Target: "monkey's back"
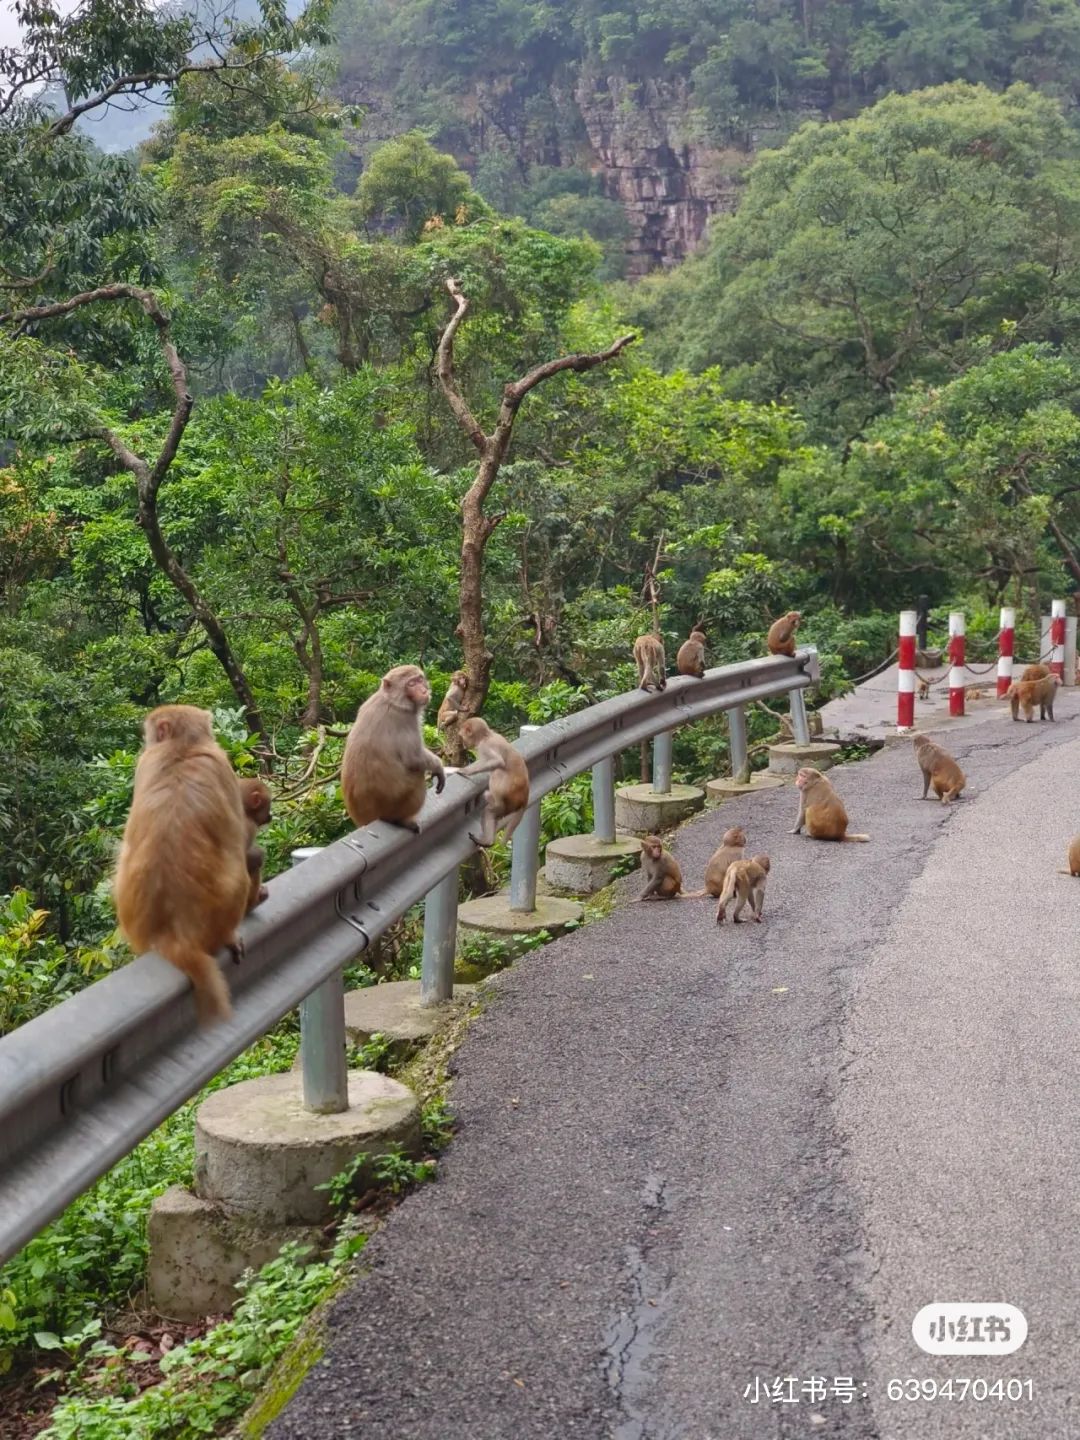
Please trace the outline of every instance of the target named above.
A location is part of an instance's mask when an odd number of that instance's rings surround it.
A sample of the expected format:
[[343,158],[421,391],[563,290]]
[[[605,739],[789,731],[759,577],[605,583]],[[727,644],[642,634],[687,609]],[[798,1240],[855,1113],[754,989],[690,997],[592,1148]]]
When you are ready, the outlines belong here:
[[744,857],[744,848],[736,846],[722,846],[712,855],[707,863],[704,879],[705,888],[711,897],[718,898],[723,889],[729,868],[734,862],[741,861]]
[[154,754],[152,749],[139,758],[132,804],[119,852],[113,893],[120,927],[135,950],[159,949],[161,940],[180,939],[214,951],[229,939],[245,913],[249,887],[246,857],[247,829],[239,787],[225,754],[203,751],[177,759]]
[[811,838],[830,840],[843,840],[849,823],[847,813],[838,795],[833,791],[829,797],[816,803],[807,802],[805,821],[805,827]]

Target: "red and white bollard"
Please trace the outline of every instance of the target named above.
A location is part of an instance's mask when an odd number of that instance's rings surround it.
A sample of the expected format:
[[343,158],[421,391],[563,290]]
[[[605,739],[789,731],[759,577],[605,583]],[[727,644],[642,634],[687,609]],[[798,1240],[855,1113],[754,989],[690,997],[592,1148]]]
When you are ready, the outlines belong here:
[[997,699],[1006,695],[1012,683],[1015,630],[1015,609],[1003,607],[1000,611],[999,652],[997,671]]
[[912,610],[901,612],[899,620],[898,663],[898,695],[897,726],[899,730],[911,729],[914,725],[914,707],[916,684],[915,664],[917,612]]
[[1066,601],[1053,599],[1051,607],[1051,644],[1052,648],[1050,664],[1051,673],[1064,679],[1065,644],[1066,636]]
[[963,716],[965,712],[964,670],[965,666],[965,620],[963,612],[949,612],[949,656],[950,660],[949,685],[949,716]]

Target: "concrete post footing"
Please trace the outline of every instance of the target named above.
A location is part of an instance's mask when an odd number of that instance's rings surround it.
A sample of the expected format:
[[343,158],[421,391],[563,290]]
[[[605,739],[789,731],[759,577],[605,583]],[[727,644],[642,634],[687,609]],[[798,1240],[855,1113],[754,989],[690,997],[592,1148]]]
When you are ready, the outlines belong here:
[[615,807],[616,823],[619,830],[638,835],[646,835],[671,829],[705,806],[705,791],[698,787],[673,783],[670,792],[656,793],[647,782],[618,788],[616,792]]
[[786,743],[769,746],[769,771],[772,775],[787,778],[794,776],[800,768],[807,767],[823,771],[831,767],[842,748],[837,744],[821,741],[812,741],[808,744]]
[[639,863],[641,843],[636,837],[617,835],[614,841],[602,841],[594,835],[573,835],[550,841],[546,849],[544,875],[548,885],[557,890],[577,895],[591,895],[609,884],[617,867],[631,858],[635,869]]

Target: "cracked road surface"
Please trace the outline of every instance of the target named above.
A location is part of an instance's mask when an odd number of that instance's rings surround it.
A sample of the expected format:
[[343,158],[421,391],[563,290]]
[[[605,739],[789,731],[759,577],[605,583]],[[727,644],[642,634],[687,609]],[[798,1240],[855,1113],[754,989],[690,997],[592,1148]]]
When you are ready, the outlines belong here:
[[[752,850],[772,856],[764,925],[715,928],[709,901],[629,906],[520,961],[494,983],[492,1000],[457,1054],[451,1099],[460,1127],[433,1183],[408,1198],[363,1252],[358,1278],[332,1309],[327,1350],[267,1434],[283,1440],[750,1440],[810,1436],[874,1440],[1080,1440],[1080,1135],[1076,1044],[1080,976],[1075,935],[1080,883],[1055,874],[1080,819],[1075,691],[1052,724],[1015,725],[1002,715],[947,737],[970,780],[966,798],[953,808],[920,801],[921,777],[907,744],[832,773],[856,830],[870,831],[871,844],[836,846],[789,835],[798,806],[791,788],[733,802],[679,830],[673,846],[692,889],[726,826],[745,822]],[[910,1336],[915,1312],[933,1301],[1006,1301],[1023,1309],[1031,1329],[1025,1347],[1009,1357],[942,1358],[921,1353]],[[889,1379],[1030,1379],[1033,1399],[888,1400]],[[748,1387],[793,1375],[797,1403],[753,1402]],[[853,1380],[855,1399],[814,1395],[813,1378]],[[623,901],[641,886],[634,876],[620,887]]]

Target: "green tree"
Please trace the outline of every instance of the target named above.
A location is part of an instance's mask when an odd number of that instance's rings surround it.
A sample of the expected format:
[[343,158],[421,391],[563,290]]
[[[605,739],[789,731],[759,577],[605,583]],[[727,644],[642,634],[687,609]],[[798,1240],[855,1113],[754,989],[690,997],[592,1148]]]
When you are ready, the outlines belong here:
[[848,123],[805,126],[779,150],[761,155],[753,167],[739,211],[717,223],[707,253],[668,289],[661,282],[645,293],[639,315],[657,323],[673,356],[696,369],[717,362],[733,369],[743,393],[795,403],[826,433],[857,434],[869,417],[887,406],[893,392],[916,378],[939,379],[979,357],[978,337],[993,333],[997,346],[1071,332],[1078,288],[1076,253],[1080,224],[1077,141],[1056,104],[1021,85],[997,95],[982,87],[954,84],[908,96],[893,95]]
[[421,131],[415,130],[384,143],[376,150],[360,178],[355,192],[361,219],[401,230],[406,239],[415,242],[425,228],[452,223],[483,211],[483,203],[473,190],[469,178],[458,166],[452,155],[439,153]]

